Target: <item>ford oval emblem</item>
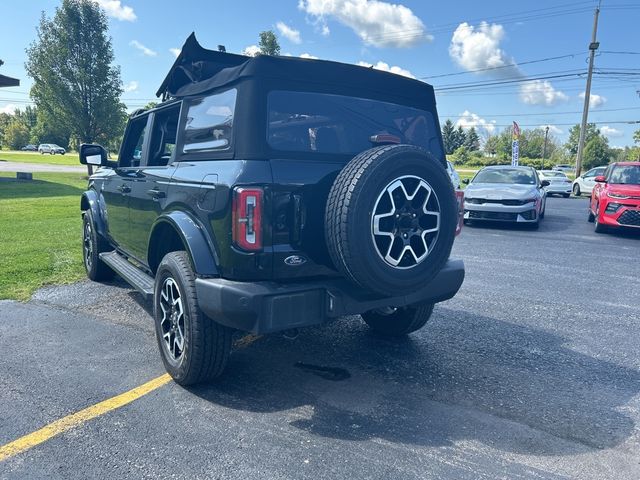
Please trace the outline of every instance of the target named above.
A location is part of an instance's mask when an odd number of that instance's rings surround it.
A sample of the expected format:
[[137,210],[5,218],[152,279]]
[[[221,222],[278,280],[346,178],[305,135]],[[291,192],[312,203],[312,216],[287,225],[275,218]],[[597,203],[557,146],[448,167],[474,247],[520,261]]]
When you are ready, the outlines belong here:
[[284,264],[291,266],[298,266],[303,264],[307,262],[307,260],[305,257],[297,255],[292,255],[288,257],[284,260]]

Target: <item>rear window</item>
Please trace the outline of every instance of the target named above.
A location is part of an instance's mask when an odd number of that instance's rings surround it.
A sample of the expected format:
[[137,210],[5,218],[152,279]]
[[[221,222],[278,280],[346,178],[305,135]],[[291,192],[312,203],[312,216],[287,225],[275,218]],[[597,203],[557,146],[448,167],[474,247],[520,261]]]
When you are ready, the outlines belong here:
[[310,92],[272,91],[268,97],[268,145],[275,150],[353,155],[374,146],[370,138],[375,135],[388,135],[399,143],[410,144],[422,147],[440,158],[442,154],[439,138],[439,132],[431,112],[401,105],[363,98]]

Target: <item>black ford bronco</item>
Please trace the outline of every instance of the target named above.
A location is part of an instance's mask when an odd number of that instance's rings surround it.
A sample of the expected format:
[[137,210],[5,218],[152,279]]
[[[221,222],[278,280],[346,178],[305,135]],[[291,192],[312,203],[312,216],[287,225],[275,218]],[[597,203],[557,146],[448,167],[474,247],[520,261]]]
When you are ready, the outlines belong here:
[[253,58],[204,49],[190,36],[157,93],[164,101],[153,109],[133,113],[129,120],[117,162],[110,161],[103,146],[82,144],[80,162],[98,167],[81,198],[84,264],[90,280],[108,280],[115,272],[146,296],[153,298],[156,335],[165,368],[179,384],[190,384],[214,378],[222,372],[229,356],[234,330],[261,334],[319,324],[344,315],[359,314],[372,329],[385,335],[405,335],[424,326],[431,314],[435,303],[454,297],[464,279],[464,265],[448,257],[461,224],[460,203],[448,177],[433,88],[426,83],[381,71],[334,62],[287,57],[258,56]]

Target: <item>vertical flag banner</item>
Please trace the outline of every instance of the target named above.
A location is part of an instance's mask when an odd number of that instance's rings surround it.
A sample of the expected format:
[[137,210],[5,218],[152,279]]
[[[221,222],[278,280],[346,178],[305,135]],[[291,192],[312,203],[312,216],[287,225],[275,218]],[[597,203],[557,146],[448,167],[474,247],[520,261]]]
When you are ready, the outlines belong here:
[[519,166],[519,143],[520,129],[517,122],[513,121],[512,147],[512,159],[511,166]]

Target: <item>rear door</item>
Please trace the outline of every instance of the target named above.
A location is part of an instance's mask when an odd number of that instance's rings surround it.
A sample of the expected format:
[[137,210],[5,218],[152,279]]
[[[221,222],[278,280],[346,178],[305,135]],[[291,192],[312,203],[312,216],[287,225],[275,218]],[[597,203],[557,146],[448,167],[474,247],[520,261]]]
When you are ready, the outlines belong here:
[[130,253],[130,246],[129,203],[133,182],[140,164],[145,162],[147,137],[149,115],[145,114],[130,120],[126,131],[117,166],[113,173],[105,179],[101,192],[105,202],[108,233],[112,242],[121,250]]
[[166,206],[170,180],[176,168],[175,157],[176,137],[181,103],[175,103],[154,111],[149,120],[148,146],[144,158],[130,179],[129,208],[129,230],[130,238],[129,243],[130,253],[143,263],[147,264],[148,243],[152,227],[157,218]]

